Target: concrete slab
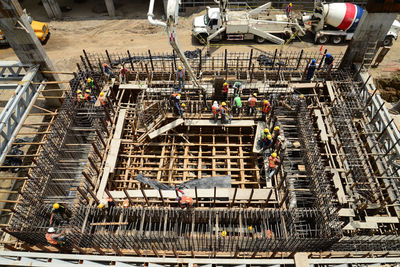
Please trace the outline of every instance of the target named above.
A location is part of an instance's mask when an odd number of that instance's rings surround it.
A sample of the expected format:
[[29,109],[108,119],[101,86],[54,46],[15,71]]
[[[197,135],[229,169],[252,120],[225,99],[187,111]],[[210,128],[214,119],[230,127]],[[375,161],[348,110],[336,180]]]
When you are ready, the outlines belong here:
[[257,145],[264,128],[265,128],[265,122],[259,121],[258,120],[257,125],[256,132],[254,140],[253,149],[253,153],[260,153],[261,151],[261,147]]
[[321,110],[317,109],[315,109],[314,112],[314,114],[317,118],[317,124],[318,128],[321,132],[320,137],[322,141],[328,141],[327,131],[326,130],[325,125],[323,121]]
[[294,255],[295,265],[297,267],[308,267],[310,266],[308,258],[308,253],[302,252],[301,253],[297,253]]

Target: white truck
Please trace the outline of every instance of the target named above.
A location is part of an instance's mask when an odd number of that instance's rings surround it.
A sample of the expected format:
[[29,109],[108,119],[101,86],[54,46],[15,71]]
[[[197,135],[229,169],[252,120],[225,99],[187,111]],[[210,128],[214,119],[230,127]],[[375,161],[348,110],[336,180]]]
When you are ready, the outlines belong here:
[[[339,44],[346,40],[351,40],[351,39],[364,11],[362,8],[357,5],[349,3],[328,3],[316,2],[313,13],[311,14],[303,14],[302,20],[304,24],[305,30],[313,33],[315,43],[324,44],[330,42],[334,44]],[[393,40],[397,40],[400,27],[400,21],[395,20],[385,38],[383,41],[383,46],[388,46],[392,45]]]
[[228,40],[254,40],[260,44],[267,40],[277,44],[284,44],[284,37],[288,37],[296,32],[299,36],[303,36],[305,32],[296,19],[290,19],[284,14],[270,9],[271,3],[265,4],[255,9],[248,11],[232,11],[227,9],[227,0],[215,1],[219,4],[219,8],[206,7],[206,14],[195,18],[193,22],[192,35],[201,43],[208,43],[212,40],[216,41],[225,39]]

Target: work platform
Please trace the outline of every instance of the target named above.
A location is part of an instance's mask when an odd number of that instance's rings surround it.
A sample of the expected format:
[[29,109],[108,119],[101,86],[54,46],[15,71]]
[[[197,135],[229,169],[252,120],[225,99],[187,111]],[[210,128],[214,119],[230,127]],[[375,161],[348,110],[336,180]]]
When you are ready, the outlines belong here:
[[[194,87],[188,80],[180,98],[186,105],[182,118],[175,115],[170,97],[174,91],[177,60],[175,55],[153,55],[91,54],[84,52],[76,74],[65,91],[62,107],[51,112],[44,136],[22,155],[24,164],[16,176],[6,179],[24,180],[24,185],[10,198],[3,200],[6,204],[2,211],[3,229],[9,239],[5,245],[7,249],[49,253],[58,252],[65,256],[54,256],[54,261],[70,261],[70,253],[93,254],[93,261],[105,261],[100,255],[135,256],[135,262],[128,257],[120,262],[143,264],[142,257],[156,257],[155,264],[175,264],[174,259],[185,258],[184,264],[214,264],[205,258],[217,258],[215,264],[231,264],[242,257],[258,265],[291,264],[303,257],[311,264],[334,264],[343,262],[334,258],[359,258],[361,263],[392,262],[388,256],[395,257],[400,255],[399,220],[399,133],[381,99],[368,77],[346,70],[337,69],[342,56],[335,55],[335,66],[329,71],[318,69],[314,81],[303,81],[306,66],[313,57],[322,62],[322,55],[269,53],[273,65],[265,66],[257,62],[258,52],[246,53],[228,53],[211,57],[201,56],[190,60],[204,89]],[[240,94],[244,108],[241,114],[233,114],[231,123],[214,122],[211,103],[223,101],[218,81],[233,83],[239,80],[243,85]],[[56,216],[53,226],[59,229],[67,229],[65,246],[50,246],[45,239],[53,202],[63,203],[73,214],[68,222]],[[77,102],[76,90],[85,90],[88,76],[95,80],[94,96],[105,91],[107,101],[105,105]],[[120,84],[117,78],[107,81],[98,62],[108,62],[117,74],[121,62],[130,70],[127,84]],[[279,126],[284,144],[262,150],[261,135],[265,127],[272,132],[275,126]],[[281,160],[272,176],[268,172],[268,156],[275,151]],[[180,190],[193,199],[193,208],[182,208],[178,198]],[[247,114],[247,99],[256,92],[258,100],[255,114]],[[265,121],[261,114],[262,101],[267,99],[273,108]],[[19,263],[13,253],[0,254],[0,262]],[[115,205],[101,210],[98,205],[104,198],[111,198]],[[234,93],[232,88],[225,101],[232,107]],[[36,258],[22,254],[25,262],[42,261]],[[262,264],[258,260],[267,260]]]

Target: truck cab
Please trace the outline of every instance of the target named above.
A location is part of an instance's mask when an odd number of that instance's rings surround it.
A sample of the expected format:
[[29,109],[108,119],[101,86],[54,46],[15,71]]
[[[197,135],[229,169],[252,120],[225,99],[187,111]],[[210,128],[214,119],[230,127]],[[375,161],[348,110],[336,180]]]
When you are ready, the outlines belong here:
[[[205,15],[198,16],[194,18],[192,32],[193,36],[197,38],[201,41],[202,40],[206,40],[208,36],[214,33],[219,29],[220,29],[222,25],[221,21],[220,12],[219,8],[212,8],[208,7],[207,6]],[[222,39],[222,37],[218,36],[214,39]]]
[[[28,19],[35,34],[40,41],[43,45],[46,44],[50,36],[48,25],[45,23],[33,20],[29,15],[28,18]],[[8,45],[8,41],[6,39],[2,31],[0,29],[0,45]]]

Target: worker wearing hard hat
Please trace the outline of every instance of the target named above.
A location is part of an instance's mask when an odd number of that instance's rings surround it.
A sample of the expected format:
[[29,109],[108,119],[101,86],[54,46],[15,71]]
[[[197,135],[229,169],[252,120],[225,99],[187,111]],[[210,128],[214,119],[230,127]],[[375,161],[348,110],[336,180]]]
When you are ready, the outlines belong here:
[[248,102],[248,116],[253,116],[251,115],[255,114],[255,110],[257,101],[257,93],[253,93],[253,95],[249,97]]
[[174,102],[174,111],[176,115],[176,116],[180,116],[181,114],[181,101],[180,103],[181,98],[181,94],[179,94],[175,97]]
[[212,111],[214,118],[214,122],[216,123],[218,119],[220,110],[220,108],[217,101],[214,101],[212,107]]
[[93,79],[89,77],[87,80],[87,85],[89,89],[93,89],[94,87],[94,80]]
[[111,78],[115,77],[114,73],[112,72],[112,68],[106,63],[104,63],[103,66],[103,71],[108,81]]
[[180,196],[182,197],[178,197],[178,200],[182,209],[187,208],[189,208],[193,206],[193,198],[190,197],[185,195]]
[[242,108],[242,104],[240,96],[237,94],[235,94],[235,96],[233,106],[233,114],[235,114],[240,115]]
[[241,82],[238,81],[234,83],[233,87],[234,91],[234,95],[238,94],[239,96],[241,93],[242,86]]
[[183,115],[186,108],[186,104],[184,103],[183,102],[180,106],[180,115],[183,120],[184,118],[184,116]]
[[312,59],[310,64],[308,65],[307,70],[307,74],[306,79],[307,81],[311,81],[314,76],[315,70],[317,69],[318,65],[319,64],[317,64],[315,59]]
[[107,197],[103,199],[102,199],[98,205],[97,204],[97,208],[103,210],[107,210],[108,214],[109,213],[111,208],[116,206],[115,203],[111,197]]
[[63,205],[59,203],[55,203],[54,202],[53,207],[51,214],[50,220],[50,224],[52,224],[54,217],[56,214],[63,220],[68,221],[71,215],[70,211]]
[[271,109],[271,105],[270,105],[268,100],[264,100],[264,101],[262,109],[262,120],[265,121]]
[[81,90],[77,90],[77,99],[78,103],[84,103],[85,101],[85,97],[83,95]]
[[126,68],[124,64],[122,64],[120,68],[119,78],[120,82],[120,84],[125,84],[127,81],[127,76],[129,73],[128,69]]
[[331,71],[330,70],[332,69],[333,65],[334,58],[333,57],[329,52],[328,54],[327,52],[326,57],[324,61],[324,65],[323,70]]
[[183,67],[179,66],[176,73],[176,79],[178,82],[178,84],[179,90],[183,91],[184,89],[185,77],[185,73]]
[[289,3],[286,7],[286,11],[285,9],[286,15],[289,19],[290,18],[292,13],[292,3]]
[[65,232],[65,230],[64,229],[61,233],[57,234],[55,228],[51,227],[49,227],[47,232],[45,236],[46,239],[49,244],[53,245],[57,245],[64,244],[66,240],[65,236],[63,235]]
[[222,102],[221,105],[220,111],[221,117],[221,124],[225,124],[228,123],[229,119],[229,114],[226,102]]
[[105,106],[107,102],[106,101],[106,97],[104,92],[100,92],[99,97],[99,101],[101,105],[101,106]]
[[280,160],[276,152],[274,152],[270,155],[268,159],[268,172],[269,178],[272,178],[276,170],[277,164],[278,162],[279,164]]
[[223,98],[224,101],[228,100],[227,99],[228,94],[229,90],[229,84],[226,82],[224,82],[222,90]]
[[267,150],[267,149],[271,148],[272,142],[272,136],[271,134],[267,134],[263,140],[262,141],[262,148],[263,150]]

